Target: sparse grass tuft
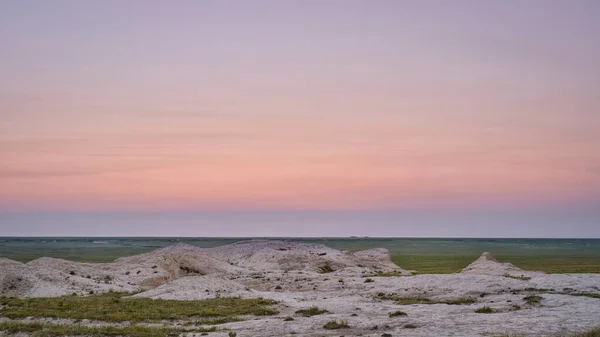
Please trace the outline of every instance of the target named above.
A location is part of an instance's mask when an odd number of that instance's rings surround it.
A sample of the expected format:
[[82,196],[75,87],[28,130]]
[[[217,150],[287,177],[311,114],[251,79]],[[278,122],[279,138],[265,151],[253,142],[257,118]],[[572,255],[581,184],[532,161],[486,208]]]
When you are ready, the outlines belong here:
[[295,313],[305,317],[309,317],[322,314],[329,313],[329,311],[324,309],[321,309],[316,306],[310,306],[312,307],[297,310]]
[[398,311],[391,312],[387,315],[391,318],[392,317],[403,316],[407,316],[407,313],[403,312],[404,311],[396,310]]
[[517,279],[518,280],[527,281],[531,279],[531,277],[527,277],[523,275],[519,276],[516,276],[508,274],[504,274],[503,276],[507,278]]
[[329,263],[328,263],[320,267],[319,268],[319,273],[323,274],[328,273],[330,273],[334,271],[334,270]]
[[349,326],[347,323],[347,321],[343,320],[339,322],[335,320],[329,320],[323,327],[324,329],[333,330],[338,329],[342,329],[349,328]]
[[472,297],[460,297],[462,298],[448,300],[441,302],[443,303],[451,305],[455,305],[472,304],[477,302],[477,299]]
[[51,324],[35,322],[25,322],[5,321],[0,324],[0,330],[9,334],[25,333],[31,336],[55,337],[62,336],[119,336],[142,337],[157,337],[175,335],[191,332],[199,333],[216,331],[216,327],[206,328],[184,329],[179,329],[163,327],[153,327],[137,325],[121,326],[86,326],[78,324]]
[[580,296],[593,298],[600,299],[600,294],[593,293],[587,292],[579,292],[575,293],[568,293],[568,295],[573,296]]
[[379,272],[373,273],[374,274],[363,275],[363,277],[399,277],[414,276],[418,274],[415,272],[410,273],[412,274],[403,274],[399,272]]
[[82,297],[76,296],[49,298],[30,298],[26,299],[10,298],[0,298],[0,302],[4,306],[0,311],[0,315],[10,318],[40,317],[57,318],[88,319],[112,322],[130,321],[135,322],[151,322],[156,321],[194,318],[201,322],[205,320],[211,324],[217,319],[222,323],[233,321],[239,321],[238,315],[255,315],[260,316],[277,314],[277,311],[269,306],[278,302],[272,300],[264,299],[218,298],[193,301],[185,301],[138,298],[125,298],[129,293],[112,292],[105,294]]
[[364,282],[365,283],[370,283],[374,282],[374,280],[370,278],[366,278]]
[[396,304],[402,305],[423,304],[431,304],[440,303],[431,300],[427,298],[419,297],[401,297],[396,299]]
[[496,312],[495,310],[488,306],[484,306],[484,307],[479,308],[475,310],[475,313],[481,313],[488,314]]
[[454,299],[444,300],[434,300],[422,297],[400,297],[388,294],[379,293],[377,297],[380,299],[385,299],[394,300],[396,304],[402,305],[423,304],[438,304],[459,305],[472,304],[477,302],[477,299],[470,297],[463,297]]
[[572,337],[600,337],[600,327],[596,327],[598,328],[594,328],[586,332],[578,333],[571,336]]
[[541,296],[535,295],[527,295],[529,296],[525,296],[523,299],[527,304],[532,305],[539,305],[541,302],[543,298]]

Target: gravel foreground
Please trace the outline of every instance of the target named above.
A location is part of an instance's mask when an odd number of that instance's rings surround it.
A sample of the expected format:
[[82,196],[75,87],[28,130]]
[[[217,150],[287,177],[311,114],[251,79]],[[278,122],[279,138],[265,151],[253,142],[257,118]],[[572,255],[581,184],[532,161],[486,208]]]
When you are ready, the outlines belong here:
[[[221,324],[209,336],[227,336],[234,331],[239,337],[250,336],[498,336],[507,335],[530,336],[563,336],[600,326],[600,274],[547,274],[522,270],[510,264],[497,262],[487,252],[459,273],[439,275],[416,275],[393,264],[386,249],[375,249],[353,253],[333,249],[320,245],[268,240],[249,240],[214,248],[200,248],[183,243],[139,255],[117,259],[111,263],[98,264],[80,263],[50,258],[41,258],[25,264],[0,258],[0,297],[35,297],[84,296],[112,291],[138,292],[133,297],[182,300],[196,300],[221,297],[262,298],[276,300],[279,313],[275,316],[251,317],[244,321]],[[309,317],[295,312],[314,306],[324,312]],[[323,327],[333,320],[340,324],[330,330]],[[9,320],[0,316],[0,322]]]

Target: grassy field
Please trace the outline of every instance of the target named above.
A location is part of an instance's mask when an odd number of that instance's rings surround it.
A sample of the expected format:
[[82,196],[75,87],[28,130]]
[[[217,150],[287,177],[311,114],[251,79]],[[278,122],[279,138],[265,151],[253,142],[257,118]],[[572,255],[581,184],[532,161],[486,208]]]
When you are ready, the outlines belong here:
[[[216,331],[215,325],[243,320],[248,316],[259,316],[274,315],[278,313],[272,306],[277,301],[262,299],[220,298],[191,301],[184,301],[137,298],[128,298],[129,293],[110,292],[105,294],[81,297],[71,296],[48,298],[31,298],[25,299],[0,297],[0,316],[12,319],[33,318],[46,318],[102,321],[104,325],[87,326],[80,324],[53,324],[36,322],[8,321],[0,322],[0,330],[11,334],[25,332],[33,336],[63,336],[67,335],[82,336],[127,336],[140,337],[169,336],[187,332],[198,333]],[[174,322],[183,320],[186,327],[158,326],[142,325],[146,323]],[[122,322],[133,323],[128,325],[113,325]]]
[[84,297],[72,296],[53,298],[29,298],[25,299],[13,298],[0,298],[0,315],[14,319],[29,317],[69,318],[78,319],[88,319],[112,322],[128,321],[133,322],[154,322],[164,320],[170,320],[193,319],[196,324],[219,324],[240,320],[239,315],[251,315],[260,316],[277,314],[277,311],[269,307],[277,302],[272,300],[258,299],[220,298],[192,301],[158,300],[143,298],[126,298],[127,293],[110,292],[105,294]]
[[[542,254],[536,255],[532,254],[526,255],[520,255],[498,254],[493,257],[502,262],[509,262],[522,269],[536,271],[542,271],[548,273],[600,273],[600,257],[595,255],[562,255]],[[442,255],[393,255],[392,259],[394,263],[407,270],[414,270],[422,274],[456,273],[479,257],[477,254],[466,254],[452,255],[444,254]]]
[[[320,243],[336,249],[355,251],[381,247],[389,250],[395,263],[405,269],[414,270],[420,273],[455,273],[479,257],[484,252],[490,252],[501,262],[510,262],[523,269],[542,271],[552,273],[600,273],[600,240],[596,239],[454,239],[366,238],[279,238],[285,240],[309,243]],[[120,257],[138,254],[181,242],[203,247],[213,247],[227,244],[241,240],[241,238],[4,238],[0,237],[0,256],[19,261],[26,262],[44,256],[60,258],[82,262],[110,262]]]

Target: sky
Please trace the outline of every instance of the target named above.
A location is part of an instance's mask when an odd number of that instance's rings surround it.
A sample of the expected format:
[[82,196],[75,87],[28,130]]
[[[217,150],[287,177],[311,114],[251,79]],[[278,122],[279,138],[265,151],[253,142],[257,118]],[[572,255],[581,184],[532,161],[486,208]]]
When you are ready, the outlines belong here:
[[0,2],[0,235],[78,235],[297,236],[345,235],[402,236],[600,237],[600,2],[594,0],[412,1],[307,0],[303,1],[149,1],[4,0]]

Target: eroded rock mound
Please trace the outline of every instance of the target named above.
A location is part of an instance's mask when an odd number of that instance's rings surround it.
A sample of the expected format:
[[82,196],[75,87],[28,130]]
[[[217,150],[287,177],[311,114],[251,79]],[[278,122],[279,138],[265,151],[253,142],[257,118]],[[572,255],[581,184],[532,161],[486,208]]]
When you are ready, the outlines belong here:
[[527,276],[529,277],[542,274],[544,273],[536,272],[526,271],[517,267],[510,263],[505,263],[497,261],[489,252],[485,252],[476,260],[460,271],[460,273],[467,273],[487,275],[491,275],[502,276],[506,275],[517,276]]
[[191,276],[181,278],[142,293],[134,295],[133,297],[139,297],[159,299],[195,300],[219,297],[249,297],[250,292],[240,283],[216,276]]
[[27,297],[45,296],[82,295],[110,291],[129,291],[153,289],[182,278],[193,276],[190,282],[199,287],[206,287],[214,297],[211,280],[238,279],[239,283],[231,289],[245,289],[244,279],[256,279],[255,274],[276,272],[301,271],[314,274],[344,271],[371,273],[385,272],[406,273],[391,261],[388,251],[384,249],[377,249],[354,253],[332,249],[323,245],[298,243],[273,240],[247,240],[224,246],[206,249],[184,244],[178,244],[135,256],[120,258],[111,263],[81,263],[52,258],[41,258],[25,264],[5,259],[0,260],[0,295]]
[[224,246],[209,249],[215,258],[224,260],[243,269],[254,271],[288,271],[295,270],[319,272],[329,272],[351,267],[361,267],[388,272],[404,272],[391,261],[389,253],[386,249],[378,249],[354,253],[333,249],[321,244],[311,244],[271,240],[247,240]]

